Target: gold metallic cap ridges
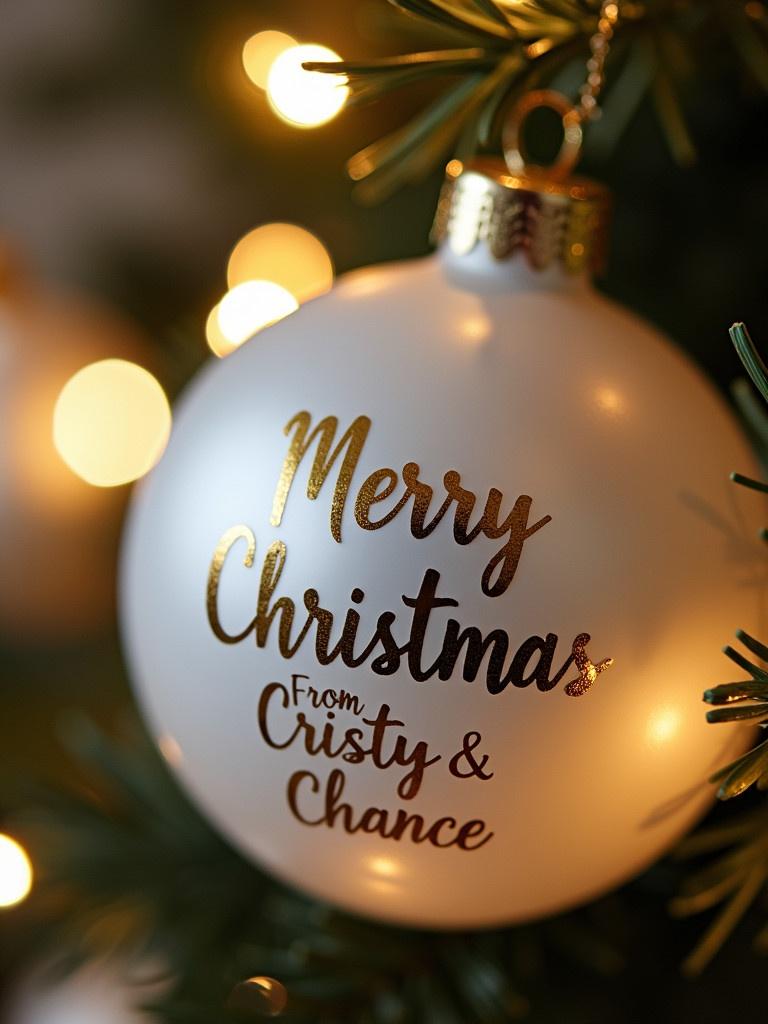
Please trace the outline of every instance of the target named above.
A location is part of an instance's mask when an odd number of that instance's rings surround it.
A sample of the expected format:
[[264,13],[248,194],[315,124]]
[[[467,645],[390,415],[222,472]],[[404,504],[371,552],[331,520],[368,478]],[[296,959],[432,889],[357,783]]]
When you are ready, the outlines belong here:
[[542,173],[511,174],[501,159],[477,158],[466,163],[453,159],[448,165],[433,228],[433,240],[447,244],[456,254],[468,254],[479,244],[485,245],[496,260],[505,260],[518,253],[524,256],[533,268],[543,270],[558,262],[567,272],[575,274],[585,270],[600,273],[605,263],[610,202],[609,190],[595,182],[575,177],[555,181]]

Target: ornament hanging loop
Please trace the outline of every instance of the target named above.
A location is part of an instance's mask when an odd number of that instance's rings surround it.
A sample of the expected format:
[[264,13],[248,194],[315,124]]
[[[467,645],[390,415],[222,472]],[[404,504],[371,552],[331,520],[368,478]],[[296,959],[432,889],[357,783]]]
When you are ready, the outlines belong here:
[[[616,26],[620,16],[619,0],[602,0],[597,23],[597,30],[590,39],[590,57],[587,63],[587,78],[580,90],[578,103],[574,106],[565,95],[553,90],[536,90],[522,96],[510,113],[503,130],[502,141],[505,161],[510,173],[544,176],[554,181],[561,181],[567,178],[579,160],[583,139],[583,125],[599,114],[598,100],[605,81],[605,65]],[[529,115],[540,107],[550,108],[560,116],[563,130],[563,141],[554,162],[546,167],[533,164],[528,160],[521,129]]]
[[[557,181],[567,178],[578,161],[582,147],[583,133],[581,114],[563,94],[552,90],[536,90],[524,95],[513,108],[504,126],[502,140],[505,162],[510,173],[543,175]],[[547,108],[560,115],[563,132],[563,139],[558,153],[553,163],[547,166],[536,165],[529,161],[522,133],[523,126],[529,115],[538,108]]]

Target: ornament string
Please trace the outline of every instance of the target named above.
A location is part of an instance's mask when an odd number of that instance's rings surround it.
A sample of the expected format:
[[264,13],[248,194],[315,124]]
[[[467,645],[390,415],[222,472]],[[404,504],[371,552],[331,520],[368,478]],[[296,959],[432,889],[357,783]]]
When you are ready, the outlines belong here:
[[[685,80],[702,75],[720,49],[724,59],[743,67],[745,80],[751,79],[767,92],[768,25],[764,4],[752,1],[726,4],[721,0],[654,0],[653,4],[625,0],[545,0],[526,2],[505,0],[387,0],[392,6],[434,30],[433,47],[427,50],[338,62],[307,62],[304,69],[343,76],[349,91],[347,107],[368,104],[384,95],[429,80],[447,80],[436,96],[396,129],[366,145],[347,162],[348,173],[356,183],[354,193],[362,202],[378,202],[407,184],[415,183],[442,163],[451,149],[459,159],[470,156],[473,145],[489,147],[502,120],[498,115],[509,98],[545,85],[588,51],[586,76],[574,102],[582,124],[598,116],[604,86],[606,57],[621,35],[628,59],[614,62],[611,85],[620,100],[614,107],[601,147],[613,148],[627,128],[633,111],[646,92],[651,94],[661,129],[673,156],[682,166],[696,161],[696,148],[690,133],[681,91]],[[460,32],[464,45],[445,39],[446,28]]]
[[[573,105],[565,95],[553,90],[535,90],[524,95],[513,108],[505,123],[502,134],[502,146],[507,167],[513,174],[526,173],[545,173],[549,177],[559,181],[566,178],[578,162],[583,141],[583,126],[600,115],[599,98],[605,84],[605,64],[619,15],[619,6],[616,0],[603,0],[598,20],[597,30],[590,39],[590,57],[587,62],[587,76],[579,91],[579,100]],[[522,134],[522,126],[533,111],[543,107],[551,109],[560,116],[563,130],[563,141],[554,162],[546,168],[534,165],[528,157]]]
[[587,63],[587,77],[579,92],[579,100],[576,108],[581,122],[586,122],[599,116],[600,112],[598,101],[605,83],[605,64],[619,16],[619,5],[617,0],[604,0],[600,10],[597,30],[590,39],[590,47],[591,55]]

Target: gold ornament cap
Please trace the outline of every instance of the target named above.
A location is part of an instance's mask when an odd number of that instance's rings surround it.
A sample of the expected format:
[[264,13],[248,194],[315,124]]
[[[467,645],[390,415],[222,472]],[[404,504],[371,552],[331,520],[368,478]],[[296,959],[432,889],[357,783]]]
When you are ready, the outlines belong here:
[[[433,240],[447,245],[457,255],[467,254],[480,244],[486,247],[495,260],[505,260],[520,252],[534,269],[543,270],[558,264],[568,273],[576,274],[586,270],[599,274],[605,267],[611,203],[608,189],[595,181],[570,175],[581,149],[582,131],[580,115],[560,93],[540,91],[527,94],[514,110],[503,134],[504,158],[478,157],[465,163],[454,159],[448,165],[433,228]],[[549,167],[534,166],[526,158],[520,130],[529,112],[544,105],[562,116],[563,142],[555,162]]]

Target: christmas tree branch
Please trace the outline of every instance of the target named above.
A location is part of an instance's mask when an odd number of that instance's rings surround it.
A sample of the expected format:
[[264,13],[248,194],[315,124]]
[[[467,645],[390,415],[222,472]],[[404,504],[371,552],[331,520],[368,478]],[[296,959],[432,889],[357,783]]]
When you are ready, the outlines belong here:
[[[746,680],[727,683],[705,690],[702,700],[715,707],[706,715],[709,723],[748,721],[761,725],[768,724],[768,668],[759,665],[728,644],[723,652],[751,677]],[[714,783],[719,782],[718,798],[726,800],[742,793],[755,783],[761,789],[768,788],[768,739],[732,763],[714,774],[710,781]],[[730,330],[730,335],[737,352],[751,379],[762,395],[768,402],[768,371],[744,323],[735,323]],[[747,651],[762,662],[768,661],[768,646],[741,629],[735,635]],[[734,472],[730,478],[740,486],[768,494],[768,485],[745,475]]]
[[689,975],[699,974],[717,953],[768,881],[768,813],[764,808],[757,813],[748,814],[734,824],[702,831],[681,845],[678,856],[690,857],[718,849],[726,851],[714,862],[688,878],[680,895],[671,903],[671,912],[677,916],[687,916],[709,910],[721,904],[721,909],[699,943],[683,964],[683,972]]
[[[27,956],[54,960],[66,971],[105,954],[148,958],[164,967],[166,993],[147,1008],[164,1024],[224,1024],[284,1015],[294,1022],[349,1022],[435,1024],[499,1023],[524,1017],[528,1008],[516,963],[546,962],[606,976],[622,968],[623,958],[591,922],[589,909],[519,928],[464,934],[426,932],[383,925],[343,914],[281,885],[235,853],[188,804],[147,739],[132,725],[120,741],[111,740],[85,721],[67,729],[66,741],[86,783],[37,792],[33,809],[13,823],[36,863],[38,882],[26,909]],[[23,942],[20,924],[15,942]]]
[[751,379],[765,400],[768,401],[768,369],[759,354],[744,323],[735,323],[730,329],[730,335],[737,352]]
[[[680,851],[681,856],[696,856],[703,852],[726,850],[717,860],[689,878],[671,909],[676,915],[685,916],[721,906],[719,913],[683,966],[687,974],[699,974],[721,947],[768,881],[768,810],[762,808],[758,813],[747,815],[735,824],[702,832],[682,844]],[[750,677],[744,680],[722,684],[704,691],[703,700],[714,707],[707,715],[707,721],[713,723],[749,721],[762,726],[768,724],[768,670],[728,644],[723,652]],[[714,774],[709,781],[720,784],[717,793],[720,800],[729,800],[743,793],[754,785],[760,790],[768,789],[768,740],[764,740],[735,761]],[[768,371],[744,324],[737,323],[729,330],[733,343],[751,379],[768,402]],[[744,648],[760,662],[768,661],[768,645],[739,629],[735,635]],[[730,478],[738,484],[768,494],[768,485],[734,472]],[[768,941],[767,929],[758,936],[758,944]]]
[[[445,95],[398,132],[367,147],[349,161],[349,171],[355,182],[368,181],[357,193],[367,201],[379,200],[401,185],[418,179],[439,165],[449,154],[464,125],[479,106],[474,136],[476,146],[495,146],[503,107],[521,91],[551,83],[563,66],[575,61],[586,63],[591,39],[597,29],[601,4],[592,0],[388,0],[398,10],[433,25],[442,36],[446,29],[456,33],[468,45],[364,61],[305,63],[305,69],[346,76],[355,105],[428,77],[461,79],[447,86]],[[688,129],[682,96],[703,67],[721,63],[723,38],[729,39],[732,61],[743,65],[759,87],[768,91],[768,20],[761,4],[744,0],[726,4],[719,0],[619,0],[619,13],[608,70],[608,84],[626,93],[624,79],[631,75],[643,91],[650,90],[661,125],[675,158],[684,165],[695,160],[695,146]],[[467,91],[475,96],[470,110],[455,111]],[[636,59],[619,61],[615,55],[629,48]],[[397,174],[390,168],[397,161]]]

